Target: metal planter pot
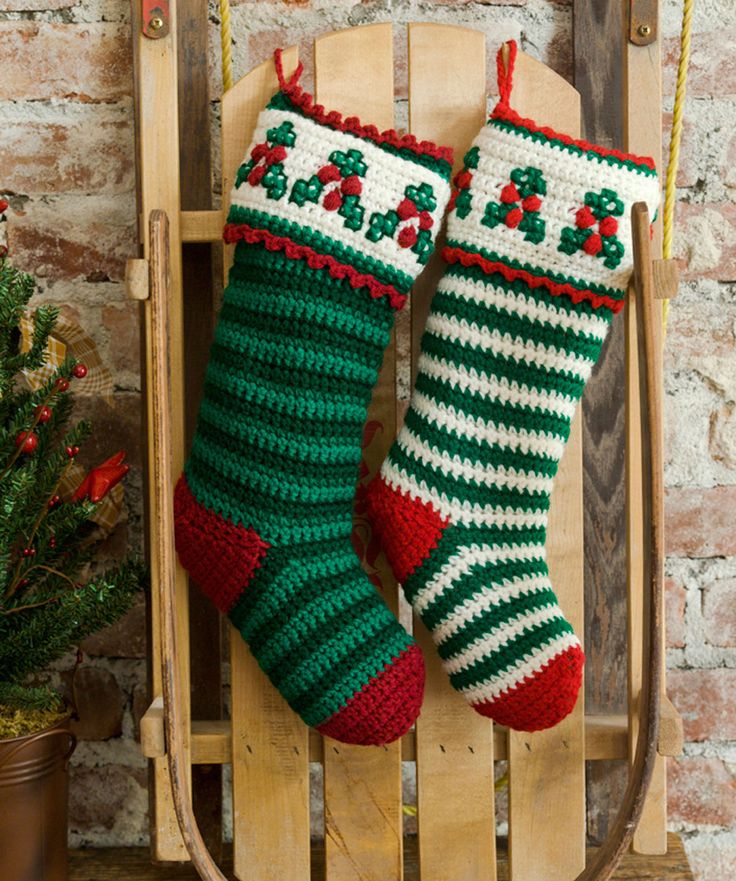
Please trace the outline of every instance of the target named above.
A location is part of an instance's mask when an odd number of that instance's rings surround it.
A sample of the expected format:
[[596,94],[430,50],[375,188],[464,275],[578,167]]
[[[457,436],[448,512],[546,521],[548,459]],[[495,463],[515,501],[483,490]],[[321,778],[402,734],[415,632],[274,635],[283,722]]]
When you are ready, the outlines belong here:
[[16,738],[0,740],[0,876],[3,881],[68,881],[67,819],[68,811],[68,760],[75,748],[76,739],[70,730],[68,718],[42,731]]

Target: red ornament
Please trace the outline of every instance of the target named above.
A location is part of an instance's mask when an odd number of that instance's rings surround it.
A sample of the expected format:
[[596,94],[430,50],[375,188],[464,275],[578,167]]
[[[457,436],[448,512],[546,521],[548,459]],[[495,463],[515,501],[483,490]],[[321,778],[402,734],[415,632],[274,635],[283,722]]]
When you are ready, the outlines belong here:
[[514,207],[508,212],[505,219],[506,226],[513,229],[519,226],[523,217],[523,213],[521,209],[517,207]]
[[87,497],[94,503],[98,502],[118,483],[122,480],[129,470],[130,466],[126,464],[122,464],[126,454],[125,451],[120,451],[98,466],[90,471],[76,490],[72,497],[72,501],[78,501]]
[[86,377],[88,370],[87,366],[83,363],[79,363],[73,368],[72,372],[74,376],[79,379]]
[[68,380],[64,378],[59,378],[56,382],[56,387],[58,391],[63,392],[67,391],[70,385]]
[[4,199],[0,199],[0,214],[4,213],[7,209],[9,207],[9,203]]
[[79,452],[79,446],[67,446],[66,451],[67,455],[71,458],[75,457]]
[[52,410],[46,406],[41,405],[36,408],[35,413],[36,418],[37,422],[42,424],[47,422],[51,419],[52,415]]
[[38,445],[38,438],[34,432],[30,432],[20,431],[16,437],[15,441],[16,447],[20,447],[23,453],[30,454],[34,452]]
[[48,504],[49,508],[53,508],[57,506],[61,503],[61,499],[59,495],[53,495],[49,500]]
[[615,217],[609,216],[602,219],[599,224],[599,229],[601,236],[608,237],[615,235],[618,230],[618,222]]

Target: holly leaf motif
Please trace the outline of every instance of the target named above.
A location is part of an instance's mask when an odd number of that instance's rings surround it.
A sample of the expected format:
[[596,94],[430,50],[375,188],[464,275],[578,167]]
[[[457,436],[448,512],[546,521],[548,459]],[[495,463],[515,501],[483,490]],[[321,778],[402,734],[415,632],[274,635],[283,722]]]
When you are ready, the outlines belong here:
[[337,166],[340,170],[342,177],[345,178],[353,175],[364,177],[367,171],[367,166],[363,158],[363,154],[359,151],[355,149],[349,149],[346,153],[342,151],[338,150],[332,152],[329,157],[329,161]]
[[293,147],[296,141],[296,134],[293,130],[293,124],[288,121],[284,121],[278,127],[269,129],[266,136],[269,143],[281,145],[285,147]]
[[290,202],[294,202],[301,207],[308,201],[310,202],[317,203],[323,189],[323,185],[315,174],[309,180],[299,179],[294,184],[289,199]]
[[399,221],[399,217],[396,211],[390,210],[383,214],[377,212],[371,215],[369,222],[369,228],[366,233],[366,237],[373,242],[377,242],[386,237],[393,237]]
[[417,207],[418,211],[426,211],[431,212],[435,210],[437,206],[436,198],[430,185],[426,183],[422,183],[419,187],[413,185],[407,186],[404,192],[405,197],[412,200]]

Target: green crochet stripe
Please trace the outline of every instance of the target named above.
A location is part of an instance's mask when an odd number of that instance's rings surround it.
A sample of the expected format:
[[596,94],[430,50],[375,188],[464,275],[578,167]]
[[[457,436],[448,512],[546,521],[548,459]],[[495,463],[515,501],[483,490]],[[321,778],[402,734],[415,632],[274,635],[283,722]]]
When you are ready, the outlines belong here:
[[[335,258],[339,263],[352,266],[360,273],[372,276],[382,283],[393,286],[401,293],[407,293],[413,283],[413,277],[376,259],[372,258],[313,229],[271,214],[233,204],[230,209],[227,222],[234,224],[245,224],[258,229],[264,229],[280,237],[285,237],[297,243],[311,248],[319,253]],[[239,252],[250,249],[252,245],[239,242],[236,246],[235,261],[239,260]],[[266,252],[265,246],[261,251]]]
[[541,144],[547,144],[570,154],[583,157],[589,160],[619,168],[624,168],[647,177],[657,177],[657,170],[632,159],[627,159],[608,154],[602,154],[594,150],[585,148],[573,143],[568,143],[555,137],[551,137],[540,131],[532,130],[519,123],[513,123],[497,118],[492,118],[488,120],[489,125],[507,132]]
[[[431,156],[425,153],[418,153],[408,147],[400,147],[390,143],[374,141],[369,138],[363,137],[348,131],[341,130],[346,135],[362,142],[369,142],[386,152],[427,168],[446,180],[450,180],[452,169],[450,163],[443,159]],[[284,110],[309,119],[317,125],[325,125],[315,120],[300,107],[291,100],[289,96],[279,90],[272,98],[267,105],[269,109]],[[331,126],[324,126],[331,129]]]
[[578,303],[573,303],[569,297],[556,296],[548,292],[544,287],[530,288],[527,282],[520,279],[509,281],[501,273],[488,274],[481,267],[473,265],[467,267],[458,261],[446,267],[446,278],[459,278],[492,286],[514,295],[522,297],[534,303],[538,303],[553,309],[562,314],[576,314],[590,316],[610,324],[613,318],[613,311],[606,309],[597,309],[588,300],[582,300]]
[[[524,271],[537,278],[544,277],[555,283],[569,285],[580,291],[589,291],[619,301],[625,300],[625,290],[621,289],[611,288],[601,284],[588,282],[588,281],[548,270],[538,266],[507,257],[470,243],[453,240],[448,240],[447,246],[451,248],[458,248],[470,254],[477,254],[491,262],[500,263],[512,269]],[[610,311],[604,306],[598,310],[604,312]]]

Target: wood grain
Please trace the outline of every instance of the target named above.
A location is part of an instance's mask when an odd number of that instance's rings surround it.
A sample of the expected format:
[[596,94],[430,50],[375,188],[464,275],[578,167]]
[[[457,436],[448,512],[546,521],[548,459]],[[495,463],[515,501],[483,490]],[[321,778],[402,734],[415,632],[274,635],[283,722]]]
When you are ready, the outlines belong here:
[[[325,868],[327,881],[399,881],[403,877],[402,832],[401,743],[375,748],[344,745],[325,739],[324,749]],[[394,126],[393,37],[391,23],[384,23],[339,31],[315,40],[315,92],[317,100],[326,107],[376,125],[381,130]],[[392,335],[367,414],[367,422],[381,424],[363,455],[368,471],[366,482],[376,473],[396,433],[395,379],[396,359],[395,335]],[[383,586],[382,594],[393,612],[398,612],[398,588],[384,559],[376,565]]]
[[[266,881],[302,881],[309,873],[309,796],[308,729],[269,682],[238,633],[231,628],[231,655],[233,802],[234,863],[236,876],[249,881],[254,877]],[[235,175],[245,155],[260,111],[278,87],[274,64],[268,61],[255,68],[222,97],[222,175],[223,211],[226,211]],[[288,76],[296,65],[298,52],[293,47],[284,53],[284,67]],[[225,272],[229,269],[231,249],[226,249]]]
[[[414,626],[428,666],[424,705],[416,727],[417,790],[420,863],[423,881],[490,881],[496,877],[493,772],[493,727],[490,721],[473,712],[461,695],[451,689],[431,637],[418,620]],[[453,146],[457,166],[461,161],[485,118],[485,41],[481,32],[432,24],[414,24],[409,26],[409,95],[410,129],[417,137]],[[443,268],[437,252],[414,288],[411,296],[412,360],[415,374],[420,340],[434,291]]]
[[[627,631],[625,483],[625,415],[623,394],[611,394],[611,389],[624,389],[624,320],[614,321],[597,366],[587,384],[582,403],[584,464],[584,487],[586,698],[589,713],[618,713],[627,711],[626,688]],[[623,147],[624,104],[623,93],[623,48],[628,0],[592,3],[587,0],[573,0],[574,83],[582,98],[582,133],[587,140],[609,147]],[[597,843],[605,837],[627,783],[622,768],[595,764],[588,768],[587,783],[588,801],[593,807],[589,815],[589,833]]]
[[[198,877],[191,865],[156,867],[151,865],[148,851],[143,848],[111,848],[94,850],[75,850],[70,853],[70,881],[187,881],[197,881]],[[694,881],[680,837],[672,833],[668,837],[667,855],[661,856],[643,856],[631,854],[625,856],[611,881]],[[405,881],[419,881],[418,849],[416,836],[405,839]],[[312,881],[321,881],[324,877],[324,846],[320,841],[312,844]],[[498,869],[498,881],[508,881],[508,864],[506,856],[503,852],[499,854]],[[225,857],[225,866],[227,877],[232,879],[232,858]],[[310,875],[301,880],[308,881]]]
[[[642,473],[641,469],[642,441],[640,421],[641,405],[639,384],[631,380],[627,385],[626,484],[631,507],[627,525],[629,554],[628,561],[629,606],[628,611],[629,644],[628,665],[628,686],[630,725],[630,756],[633,763],[638,731],[638,710],[642,680],[643,617],[644,613],[643,554],[647,524],[642,517]],[[662,169],[661,112],[651,112],[661,107],[661,48],[658,40],[649,46],[641,47],[627,44],[623,61],[625,99],[624,132],[626,149],[639,154],[652,156],[658,168]],[[667,846],[666,761],[660,757],[653,771],[649,794],[633,843],[634,850],[644,853],[663,853]],[[629,298],[630,309],[626,324],[626,352],[628,377],[638,377],[639,357],[637,341],[637,300],[633,296]],[[656,296],[657,267],[662,267],[661,218],[654,226],[654,237],[651,243],[651,252],[655,262],[652,267],[652,296]],[[656,359],[657,385],[663,384],[662,339],[658,332],[656,344],[659,349]]]
[[[211,131],[207,55],[208,7],[199,0],[177,0],[179,136],[179,156],[182,210],[205,210],[211,207]],[[213,285],[212,248],[206,244],[186,244],[182,246],[183,329],[186,348],[184,383],[186,446],[188,451],[193,436],[214,327],[215,295]],[[221,617],[218,611],[190,579],[189,611],[190,637],[191,718],[218,719],[222,716],[221,635]],[[218,766],[200,766],[192,769],[192,793],[194,809],[204,840],[216,860],[220,856],[222,847],[222,773]]]
[[[150,246],[148,225],[152,210],[162,209],[168,214],[170,239],[178,243],[180,206],[177,81],[176,8],[170,8],[171,34],[159,40],[150,40],[142,35],[138,21],[139,4],[133,3],[137,129],[139,169],[140,236],[144,258],[149,258]],[[161,628],[163,617],[161,585],[156,580],[159,569],[158,548],[162,530],[169,534],[174,521],[167,523],[162,515],[152,468],[157,452],[154,447],[153,436],[157,405],[154,394],[152,348],[156,345],[152,325],[152,300],[143,300],[144,380],[146,392],[147,460],[149,464],[146,507],[149,556],[151,571],[150,690],[152,699],[162,696],[162,669]],[[150,824],[152,848],[155,858],[162,860],[188,859],[174,810],[167,758],[153,759],[150,780]],[[170,283],[169,323],[162,332],[168,335],[168,357],[173,375],[183,376],[182,267],[180,249],[175,247],[169,257]],[[184,685],[180,712],[185,726],[183,748],[188,758],[189,720],[188,583],[183,569],[177,565],[175,575],[176,625],[179,644],[185,647],[176,659],[178,675]],[[184,459],[184,391],[182,382],[171,388],[171,445],[166,452],[172,480],[181,473]]]
[[[535,733],[509,732],[509,840],[510,874],[515,881],[544,881],[574,878],[585,866],[585,751],[584,695],[582,693],[573,712],[553,729]],[[563,611],[577,633],[583,635],[583,493],[581,416],[577,413],[554,485],[549,518],[547,553],[551,580]],[[569,84],[548,68],[528,56],[521,54],[517,57],[512,105],[523,115],[575,137],[580,134],[580,96]]]

